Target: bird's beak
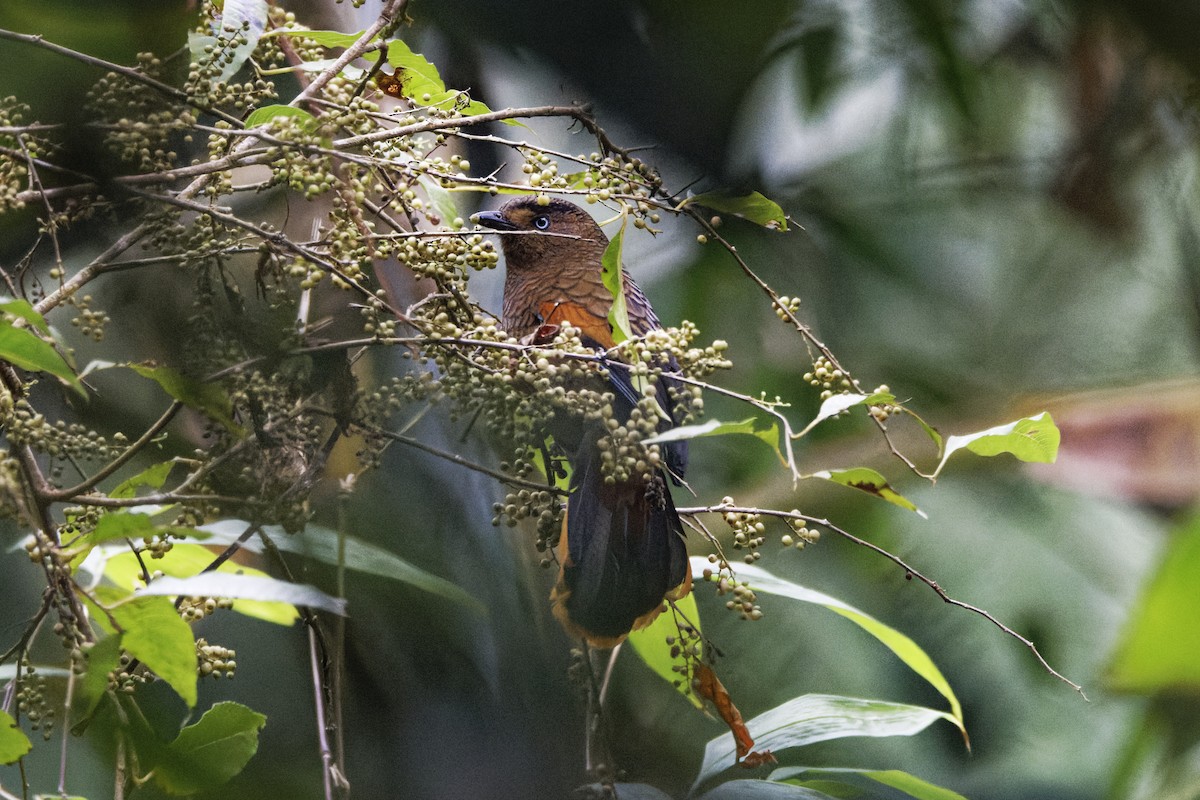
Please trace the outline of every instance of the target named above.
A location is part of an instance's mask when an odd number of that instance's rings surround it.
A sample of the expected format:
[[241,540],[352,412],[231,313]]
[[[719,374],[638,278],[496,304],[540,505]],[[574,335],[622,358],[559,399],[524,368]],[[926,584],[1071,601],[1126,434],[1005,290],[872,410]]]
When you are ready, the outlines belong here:
[[509,231],[516,230],[517,226],[511,222],[498,211],[485,211],[474,214],[470,217],[472,222],[499,231]]

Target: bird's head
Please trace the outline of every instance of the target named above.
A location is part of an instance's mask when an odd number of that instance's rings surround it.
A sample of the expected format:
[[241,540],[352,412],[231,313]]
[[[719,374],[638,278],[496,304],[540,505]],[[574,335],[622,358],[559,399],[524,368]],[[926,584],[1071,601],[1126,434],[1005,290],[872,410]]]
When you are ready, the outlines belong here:
[[496,210],[477,213],[471,217],[472,221],[501,233],[501,244],[509,270],[515,270],[553,266],[562,268],[570,264],[589,264],[597,268],[609,239],[593,218],[582,208],[565,200],[520,196],[507,201]]

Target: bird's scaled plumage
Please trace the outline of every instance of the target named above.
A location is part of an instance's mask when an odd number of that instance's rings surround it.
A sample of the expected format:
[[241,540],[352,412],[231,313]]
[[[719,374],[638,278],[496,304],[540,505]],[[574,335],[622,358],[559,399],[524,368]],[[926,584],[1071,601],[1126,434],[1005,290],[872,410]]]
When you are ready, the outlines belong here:
[[[603,648],[616,645],[631,631],[648,625],[661,611],[665,600],[681,599],[692,587],[682,523],[671,499],[667,477],[662,470],[613,483],[604,479],[599,442],[605,435],[603,425],[561,415],[547,427],[572,467],[570,494],[559,547],[560,574],[552,595],[555,615],[569,632]],[[475,215],[474,220],[501,233],[506,265],[502,325],[513,336],[528,340],[545,327],[568,322],[581,332],[582,341],[602,351],[616,345],[608,316],[614,298],[602,280],[602,260],[609,238],[585,210],[565,200],[517,197],[496,210]],[[639,337],[661,326],[645,296],[626,272],[622,276],[630,327]],[[639,399],[626,369],[611,361],[608,370],[615,418],[625,424]],[[686,442],[663,445],[663,460],[672,477],[681,479],[686,465]],[[674,406],[668,387],[674,383],[664,375],[658,380],[659,405],[669,413]]]

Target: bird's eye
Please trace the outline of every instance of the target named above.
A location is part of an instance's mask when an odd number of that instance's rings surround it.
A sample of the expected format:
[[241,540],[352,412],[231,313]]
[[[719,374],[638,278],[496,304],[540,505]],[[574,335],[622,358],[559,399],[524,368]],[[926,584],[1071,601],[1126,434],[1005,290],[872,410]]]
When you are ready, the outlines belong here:
[[547,230],[550,226],[550,218],[546,215],[538,215],[533,219],[533,224],[536,229],[543,231]]

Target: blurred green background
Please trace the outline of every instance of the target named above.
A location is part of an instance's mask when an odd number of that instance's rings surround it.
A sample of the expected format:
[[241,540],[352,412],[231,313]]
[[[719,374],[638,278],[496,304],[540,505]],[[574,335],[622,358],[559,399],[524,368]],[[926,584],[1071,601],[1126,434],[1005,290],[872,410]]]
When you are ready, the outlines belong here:
[[[873,465],[930,515],[928,521],[839,487],[792,486],[765,446],[732,436],[695,443],[690,476],[702,502],[737,501],[822,515],[911,562],[959,599],[987,609],[1036,642],[1056,668],[1085,687],[1088,701],[1044,672],[1025,649],[981,618],[948,606],[889,563],[830,535],[804,552],[768,547],[762,566],[852,603],[911,636],[936,660],[964,703],[972,753],[949,725],[909,739],[842,740],[783,755],[784,764],[900,768],[977,799],[1200,798],[1200,676],[1200,581],[1176,580],[1153,611],[1160,637],[1139,638],[1143,603],[1170,553],[1189,576],[1187,515],[1200,479],[1197,387],[1200,275],[1197,115],[1200,5],[1182,0],[1099,2],[976,0],[689,2],[414,0],[406,39],[438,65],[448,85],[467,88],[494,108],[587,100],[616,142],[644,146],[671,186],[756,188],[781,203],[797,225],[784,235],[729,221],[722,230],[777,292],[803,298],[800,314],[866,386],[884,383],[944,433],[968,433],[1049,407],[1064,431],[1058,465],[1033,471],[1009,459],[954,461],[935,487],[905,474],[871,427],[848,420],[826,424],[800,454],[806,470]],[[565,680],[569,642],[548,616],[549,574],[538,569],[531,531],[491,528],[491,504],[503,494],[493,483],[416,453],[392,450],[383,470],[367,475],[349,511],[354,532],[464,586],[488,606],[488,616],[437,603],[407,587],[355,577],[351,595],[346,756],[355,797],[561,798],[582,780],[583,705]],[[695,243],[696,230],[669,221],[663,234],[630,237],[626,261],[667,324],[690,318],[708,338],[728,339],[735,369],[717,380],[738,391],[784,396],[797,422],[817,408],[805,349],[723,251]],[[938,705],[941,700],[874,642],[837,616],[767,597],[763,621],[743,624],[700,589],[706,631],[722,648],[721,677],[748,718],[802,692],[828,692]],[[238,680],[209,688],[200,705],[229,695],[269,715],[259,756],[219,797],[320,797],[320,782],[303,635],[251,621],[212,619],[206,637],[239,650]],[[707,741],[722,732],[625,652],[617,665],[611,713],[626,776],[683,796]],[[5,1],[0,24],[128,64],[139,50],[172,51],[190,20],[185,4]],[[0,45],[0,96],[16,94],[45,121],[76,118],[94,72],[8,41]],[[0,626],[11,637],[37,603],[36,574],[6,548],[0,562],[7,590]],[[310,27],[366,28],[374,9],[313,2],[290,5]],[[432,414],[415,433],[487,462],[486,447]],[[539,119],[525,135],[572,152],[593,149],[585,134]],[[106,766],[82,750],[69,767],[81,793],[103,797]],[[27,220],[0,220],[0,255],[8,266],[28,248]],[[99,300],[120,311],[170,287],[112,283]],[[170,350],[170,316],[114,329],[113,337],[165,337],[144,347]],[[80,263],[107,235],[99,225],[69,240],[68,263]],[[483,274],[471,286],[478,300],[498,309],[499,275]],[[500,165],[501,153],[482,148],[468,153],[478,175]],[[935,455],[901,424],[898,437],[926,467]],[[1135,643],[1139,664],[1113,667],[1120,640]],[[329,576],[315,569],[306,579],[328,587]],[[742,412],[713,402],[714,416]]]

